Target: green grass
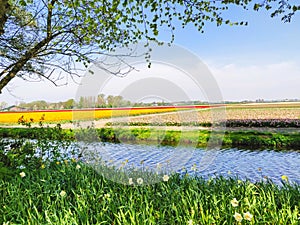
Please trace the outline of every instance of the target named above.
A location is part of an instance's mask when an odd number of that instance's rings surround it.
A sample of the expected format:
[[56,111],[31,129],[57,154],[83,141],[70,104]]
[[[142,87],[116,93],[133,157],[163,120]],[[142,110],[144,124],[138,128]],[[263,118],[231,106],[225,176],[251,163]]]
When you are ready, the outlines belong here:
[[[205,144],[209,136],[209,131],[189,132],[153,130],[140,128],[132,130],[126,129],[103,129],[63,130],[59,126],[52,128],[0,129],[1,137],[19,138],[17,142],[6,143],[4,139],[0,144],[0,224],[63,224],[115,224],[142,224],[164,224],[168,225],[179,224],[291,224],[299,224],[300,190],[300,184],[290,184],[285,176],[281,186],[276,185],[267,179],[254,184],[249,181],[240,181],[238,177],[228,178],[220,177],[207,180],[202,178],[185,175],[169,174],[169,179],[164,179],[167,169],[161,170],[159,174],[148,171],[143,166],[141,170],[136,170],[126,161],[118,167],[109,167],[99,162],[97,166],[92,166],[68,159],[64,154],[59,153],[59,149],[67,147],[75,137],[79,140],[86,141],[115,141],[126,140],[134,142],[160,139],[161,144],[178,144],[185,140],[192,142]],[[293,135],[295,140],[299,138],[298,134],[281,134],[250,132],[231,132],[226,134],[223,143],[234,144],[259,144],[271,139],[275,143],[291,143]],[[36,149],[40,149],[42,153],[51,153],[55,158],[44,158],[34,154]],[[34,138],[37,142],[26,142],[26,138]],[[219,142],[221,137],[217,134],[214,141]],[[242,219],[241,223],[236,220],[239,215]],[[232,204],[235,198],[238,203]],[[81,150],[74,147],[75,152]],[[27,167],[20,170],[20,166]],[[125,165],[129,170],[125,171]]]
[[285,132],[287,133],[253,131],[249,130],[241,131],[228,131],[224,132],[204,130],[192,130],[182,131],[166,130],[147,128],[102,128],[98,129],[90,128],[89,129],[65,130],[56,127],[54,128],[44,128],[35,127],[31,128],[0,128],[0,138],[22,138],[35,139],[40,138],[41,134],[42,134],[50,140],[56,139],[75,140],[83,140],[87,138],[99,141],[120,143],[118,142],[133,143],[154,144],[175,146],[180,145],[189,145],[193,147],[205,148],[209,142],[212,144],[216,144],[223,148],[258,149],[288,150],[299,149],[300,147],[300,136],[299,132]]
[[[250,213],[254,216],[251,221],[243,219],[241,224],[299,224],[300,186],[284,181],[282,186],[278,186],[270,182],[251,183],[247,181],[241,181],[236,178],[213,178],[206,180],[199,177],[172,175],[168,181],[163,181],[149,185],[127,185],[113,182],[107,179],[90,167],[83,164],[78,168],[78,163],[74,162],[62,163],[58,165],[53,162],[49,164],[44,169],[30,170],[24,170],[26,176],[22,178],[19,174],[20,170],[13,171],[13,175],[0,181],[0,224],[6,223],[13,224],[118,224],[129,224],[164,224],[168,225],[179,224],[239,224],[234,217],[234,213]],[[236,197],[239,206],[234,207],[231,202]]]

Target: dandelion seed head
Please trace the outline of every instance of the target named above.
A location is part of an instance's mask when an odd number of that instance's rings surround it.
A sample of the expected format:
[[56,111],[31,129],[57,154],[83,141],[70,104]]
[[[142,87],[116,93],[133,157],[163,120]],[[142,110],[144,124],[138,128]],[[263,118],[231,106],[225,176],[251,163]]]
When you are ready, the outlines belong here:
[[194,224],[192,219],[191,219],[186,223],[189,225],[193,225]]
[[128,183],[129,181],[129,185],[133,185],[134,183],[132,178],[129,178]]
[[241,222],[243,219],[242,215],[239,213],[235,212],[235,214],[233,215],[236,221]]
[[105,195],[104,193],[104,198],[107,199],[108,199],[112,196],[108,193],[106,193]]
[[142,183],[143,185],[143,179],[142,178],[138,178],[137,181],[137,183],[141,185]]
[[166,182],[169,180],[169,176],[168,175],[164,175],[163,177],[163,181]]
[[61,198],[62,197],[66,196],[66,193],[63,189],[60,193]]
[[244,212],[244,219],[250,221],[252,220],[253,216],[250,212],[246,212],[245,214]]
[[20,174],[19,174],[21,177],[22,178],[26,176],[25,172],[20,172]]
[[236,198],[233,198],[230,202],[232,203],[230,204],[234,207],[236,207],[240,204],[239,203]]

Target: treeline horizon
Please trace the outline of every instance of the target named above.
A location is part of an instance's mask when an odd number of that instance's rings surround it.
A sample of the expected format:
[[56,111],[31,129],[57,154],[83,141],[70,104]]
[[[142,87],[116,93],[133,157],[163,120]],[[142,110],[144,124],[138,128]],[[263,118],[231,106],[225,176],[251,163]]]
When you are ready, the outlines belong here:
[[[5,110],[9,111],[15,107],[20,109],[27,110],[47,110],[68,109],[96,108],[103,108],[126,107],[140,107],[159,106],[182,105],[191,105],[212,104],[206,101],[195,100],[172,102],[163,102],[165,101],[157,102],[155,101],[146,103],[144,102],[132,102],[128,100],[121,96],[116,96],[110,95],[106,96],[103,94],[96,96],[81,96],[77,102],[75,99],[69,99],[65,101],[53,102],[48,102],[44,100],[39,100],[26,103],[27,102],[21,102],[17,104],[9,106],[6,102],[0,102],[0,110]],[[270,103],[275,102],[299,102],[300,100],[298,99],[270,100],[259,99],[255,100],[229,101],[222,102],[222,104],[230,104],[253,103]]]
[[[30,110],[65,109],[71,109],[94,108],[102,108],[125,107],[135,107],[158,106],[164,106],[173,105],[173,103],[167,102],[155,102],[155,101],[147,103],[143,102],[132,102],[123,98],[122,96],[116,96],[110,95],[106,96],[103,94],[96,96],[81,96],[77,102],[75,99],[69,99],[65,101],[55,102],[48,102],[44,100],[40,100],[34,101],[28,103],[24,102],[20,102],[19,104],[8,107],[3,101],[1,109],[3,110],[15,107],[18,107],[19,109]],[[196,101],[191,101],[190,104],[204,104],[204,102]],[[187,102],[182,102],[183,104]]]

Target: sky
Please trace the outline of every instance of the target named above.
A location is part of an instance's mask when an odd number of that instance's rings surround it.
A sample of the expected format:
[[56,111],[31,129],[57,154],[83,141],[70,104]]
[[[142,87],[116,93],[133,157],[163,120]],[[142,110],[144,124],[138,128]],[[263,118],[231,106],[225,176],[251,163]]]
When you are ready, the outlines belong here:
[[[199,33],[193,26],[188,26],[183,30],[179,26],[175,32],[175,45],[195,55],[207,68],[211,76],[215,81],[224,101],[238,101],[262,99],[269,100],[294,99],[300,99],[300,52],[300,12],[294,16],[291,23],[284,23],[278,18],[271,18],[268,12],[263,10],[258,12],[233,10],[228,15],[232,18],[248,21],[248,26],[222,26],[218,27],[214,24],[207,24],[204,30],[204,34]],[[189,76],[180,69],[163,63],[154,63],[150,71],[138,64],[139,72],[121,79],[115,78],[109,79],[101,89],[101,93],[117,95],[123,94],[129,98],[137,100],[153,99],[166,101],[171,100],[169,92],[159,93],[158,88],[166,90],[170,89],[182,91],[182,95],[178,96],[178,100],[207,100],[209,93],[202,84],[195,85],[191,78],[183,79]],[[0,97],[0,102],[4,101],[11,105],[22,101],[27,102],[38,100],[45,100],[49,102],[56,102],[78,97],[80,87],[71,81],[67,86],[55,87],[48,82],[30,83],[19,80],[12,81]],[[168,31],[162,31],[161,40],[168,40],[169,35]],[[135,88],[139,93],[126,92],[128,87]],[[141,91],[151,87],[156,91],[145,93]],[[181,54],[177,54],[173,56],[181,60]],[[155,85],[156,81],[167,86]],[[177,92],[173,90],[174,97]],[[173,78],[170,73],[175,74]]]

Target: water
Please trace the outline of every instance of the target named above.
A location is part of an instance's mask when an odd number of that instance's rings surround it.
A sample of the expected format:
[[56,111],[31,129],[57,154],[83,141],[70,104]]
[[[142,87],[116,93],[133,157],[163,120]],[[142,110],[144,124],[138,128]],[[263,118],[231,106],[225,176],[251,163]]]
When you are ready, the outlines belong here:
[[[93,158],[99,157],[109,165],[119,167],[124,165],[125,160],[127,166],[138,168],[143,167],[150,170],[161,170],[170,173],[174,172],[179,173],[188,173],[192,175],[198,175],[206,178],[218,176],[227,176],[237,177],[240,179],[248,179],[254,182],[264,180],[268,178],[274,182],[280,184],[282,175],[288,176],[290,182],[295,182],[300,184],[300,152],[296,151],[283,151],[279,152],[271,150],[240,150],[236,149],[214,150],[197,149],[186,147],[180,147],[141,145],[102,143],[88,146],[89,152],[93,152]],[[90,157],[88,160],[93,161]]]

